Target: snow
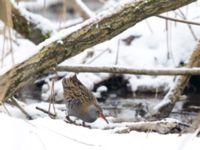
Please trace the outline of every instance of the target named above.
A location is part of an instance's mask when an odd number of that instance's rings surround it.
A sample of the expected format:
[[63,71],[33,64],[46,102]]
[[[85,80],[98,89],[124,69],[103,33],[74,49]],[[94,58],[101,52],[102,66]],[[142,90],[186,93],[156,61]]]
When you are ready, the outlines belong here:
[[12,0],[12,3],[15,8],[19,9],[20,12],[22,16],[23,16],[31,23],[32,23],[36,24],[38,28],[43,29],[41,30],[45,33],[50,33],[54,31],[55,30],[55,26],[53,26],[51,22],[47,19],[43,17],[40,15],[35,14],[30,12],[31,11],[28,11],[23,7],[19,4],[19,5],[16,4],[14,0]]
[[76,0],[76,2],[84,11],[85,12],[86,12],[88,16],[89,14],[90,19],[91,17],[95,17],[95,14],[84,4],[82,0]]
[[[46,84],[43,85],[42,89],[42,93],[41,97],[44,101],[48,101],[49,97],[50,93],[51,95],[52,87],[52,83],[53,81],[46,80]],[[55,84],[54,88],[54,92],[56,93],[55,97],[56,101],[62,101],[63,99],[63,93],[62,82],[60,81],[61,82],[57,82],[57,84]]]
[[1,126],[0,130],[1,134],[0,138],[1,142],[1,148],[8,150],[23,150],[27,149],[34,150],[51,150],[58,149],[63,150],[67,148],[80,149],[95,149],[99,150],[108,149],[124,149],[122,148],[131,149],[138,149],[142,150],[149,149],[161,149],[166,150],[170,149],[175,150],[198,150],[199,148],[200,138],[196,138],[191,134],[185,134],[180,136],[176,134],[161,135],[156,133],[142,133],[134,131],[128,134],[116,134],[109,131],[98,129],[90,129],[69,124],[66,124],[64,121],[57,119],[54,120],[46,117],[44,118],[40,118],[30,121],[10,117],[4,114],[0,114],[0,122]]
[[[16,42],[12,42],[12,46],[14,58],[14,65],[12,62],[12,57],[10,53],[9,52],[9,42],[7,39],[5,43],[4,59],[3,64],[1,60],[0,65],[1,63],[0,75],[4,74],[6,72],[15,65],[20,63],[22,62],[31,56],[37,53],[38,52],[36,48],[35,44],[30,41],[26,39],[20,38],[15,38],[16,33],[13,30],[12,33],[12,39],[16,40],[14,41]],[[1,35],[0,35],[0,43],[3,43],[1,44],[0,45],[0,49],[2,52],[3,46],[4,37]],[[3,26],[3,24],[0,20],[0,28],[4,27]],[[1,51],[0,57],[2,60],[2,53]]]
[[[8,105],[6,107],[12,116],[7,115],[4,107],[0,105],[0,125],[1,123],[0,133],[1,149],[12,150],[34,149],[41,150],[65,149],[69,148],[78,149],[137,149],[142,149],[185,150],[195,150],[199,149],[200,138],[196,138],[194,134],[184,134],[180,136],[176,134],[161,135],[157,133],[146,133],[133,131],[128,134],[117,134],[112,130],[104,130],[106,126],[113,126],[111,115],[107,117],[111,123],[107,125],[103,120],[99,119],[92,124],[93,129],[90,129],[65,123],[63,119],[65,116],[65,106],[61,104],[56,105],[56,110],[59,116],[57,119],[51,119],[43,113],[35,110],[35,105],[47,109],[49,104],[41,102],[36,104],[23,105],[28,112],[33,116],[33,120],[27,120],[23,114],[16,108]],[[180,67],[180,61],[186,62],[189,56],[194,49],[197,43],[189,30],[187,25],[179,23],[175,23],[170,21],[168,26],[171,48],[169,52],[171,57],[167,58],[168,51],[166,43],[166,21],[156,17],[152,17],[139,23],[111,40],[105,42],[88,49],[82,53],[61,63],[60,65],[78,65],[83,64],[95,66],[109,66],[116,65],[137,68],[171,68]],[[20,63],[27,59],[52,42],[56,41],[61,44],[63,43],[62,38],[68,35],[86,25],[100,18],[113,11],[112,7],[117,1],[111,0],[108,9],[100,15],[71,28],[65,29],[59,32],[55,31],[57,28],[54,23],[50,22],[42,17],[26,11],[23,7],[32,8],[30,3],[26,5],[21,3],[19,6],[21,11],[26,17],[35,22],[37,20],[38,26],[48,31],[53,31],[51,38],[38,45],[36,45],[29,41],[20,37],[16,39],[17,43],[13,42],[13,48],[15,61],[15,65]],[[165,91],[174,84],[174,77],[160,76],[124,75],[128,81],[133,92],[136,92],[141,86],[159,89],[163,86]],[[89,90],[93,89],[94,85],[108,78],[111,74],[99,73],[79,73],[77,76]],[[199,22],[199,1],[181,9],[187,15],[187,19],[192,21]],[[51,92],[52,82],[49,78],[45,78],[46,83],[42,88],[42,100],[47,101]],[[63,92],[61,79],[55,83],[56,100],[59,101],[63,99]],[[0,71],[0,76],[13,66],[10,55],[4,58],[3,66]],[[129,46],[122,40],[132,35],[141,36],[133,40]],[[200,34],[200,28],[197,26],[191,26],[199,40]],[[101,86],[96,94],[107,90],[107,87]],[[0,50],[2,49],[4,36],[0,35]],[[161,15],[174,17],[174,13],[170,12]],[[128,115],[132,115],[132,112],[127,110],[125,116],[121,115],[124,119]],[[43,2],[39,0],[36,2],[42,4],[34,6],[41,7]],[[117,48],[119,52],[117,64],[115,64],[117,56]],[[73,75],[65,72],[63,75],[67,74],[66,77]],[[124,128],[123,123],[117,127]],[[132,2],[130,1],[121,1],[121,3]],[[2,22],[0,22],[0,29],[2,29]]]
[[28,9],[29,10],[39,10],[45,8],[43,7],[47,7],[53,4],[55,4],[59,1],[62,2],[62,0],[36,0],[32,1],[24,2],[23,1],[18,4],[24,8]]

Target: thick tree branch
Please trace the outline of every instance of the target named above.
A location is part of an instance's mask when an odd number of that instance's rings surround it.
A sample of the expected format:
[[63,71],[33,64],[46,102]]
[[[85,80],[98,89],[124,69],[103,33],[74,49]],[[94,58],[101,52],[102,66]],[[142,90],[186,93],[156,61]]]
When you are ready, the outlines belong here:
[[[35,44],[39,44],[40,43],[46,39],[50,37],[50,35],[53,30],[48,28],[46,28],[46,31],[43,31],[45,30],[38,25],[42,23],[45,24],[46,22],[46,27],[47,27],[51,24],[46,18],[43,18],[42,17],[38,15],[33,14],[29,12],[22,8],[17,7],[13,2],[12,7],[12,12],[13,28],[23,36],[34,42]],[[35,18],[42,18],[40,21],[42,20],[44,21],[39,23],[39,20],[35,21],[34,22]],[[24,12],[26,13],[26,17],[24,14],[21,13]]]
[[112,11],[107,12],[89,20],[81,24],[82,28],[63,37],[63,38],[59,37],[56,41],[48,45],[41,48],[41,51],[22,63],[17,65],[12,69],[0,77],[0,102],[4,101],[14,94],[15,92],[28,83],[32,81],[52,67],[54,67],[66,59],[76,55],[80,53],[86,49],[100,43],[110,39],[132,26],[144,19],[164,12],[176,9],[180,7],[188,4],[196,0],[145,0],[141,0],[136,2],[133,0],[133,1],[119,6],[113,9],[113,13],[109,13]]
[[[178,100],[180,96],[185,88],[187,84],[189,79],[190,79],[190,75],[186,75],[184,76],[178,76],[176,81],[175,85],[171,87],[171,88],[162,101],[153,108],[152,113],[155,116],[160,118],[161,117],[167,117],[170,113],[174,107],[175,104]],[[196,48],[190,57],[186,66],[188,68],[196,67],[199,66],[200,54],[200,44],[199,42]]]
[[103,73],[107,73],[124,74],[128,74],[145,75],[163,75],[167,76],[182,75],[200,75],[200,69],[198,68],[182,68],[164,69],[138,69],[123,67],[119,67],[115,66],[111,67],[107,67],[103,66],[101,67],[83,66],[59,66],[55,68],[57,69],[55,70],[59,71],[74,72],[86,72],[99,73],[97,72]]
[[174,121],[166,121],[162,120],[160,121],[143,122],[140,122],[134,123],[127,125],[123,128],[122,127],[114,130],[114,133],[124,134],[125,133],[130,133],[132,131],[147,132],[151,131],[156,132],[161,134],[174,133],[178,133],[183,129],[187,129],[189,126],[180,122]]

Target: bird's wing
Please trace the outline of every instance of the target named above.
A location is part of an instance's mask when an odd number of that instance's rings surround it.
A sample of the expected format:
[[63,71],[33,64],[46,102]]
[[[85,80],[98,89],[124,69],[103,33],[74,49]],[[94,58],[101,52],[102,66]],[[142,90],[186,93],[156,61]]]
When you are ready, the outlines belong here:
[[81,102],[82,103],[96,103],[96,99],[94,95],[93,95],[91,91],[90,91],[78,80],[76,76],[75,76],[68,78],[64,78],[62,82],[64,91],[64,98],[67,100],[72,100],[77,101],[77,100]]

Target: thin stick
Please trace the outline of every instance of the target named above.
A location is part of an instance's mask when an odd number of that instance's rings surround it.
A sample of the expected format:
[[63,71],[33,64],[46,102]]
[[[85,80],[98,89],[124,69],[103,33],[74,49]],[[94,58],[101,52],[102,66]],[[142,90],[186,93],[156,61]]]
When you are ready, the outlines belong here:
[[153,34],[153,30],[147,19],[145,19],[145,22],[147,26],[151,33],[152,34]]
[[13,67],[15,63],[14,59],[14,55],[12,43],[12,36],[11,32],[12,32],[10,27],[8,27],[8,38],[10,46],[10,51],[13,65]]
[[6,112],[9,116],[13,116],[11,114],[5,105],[5,103],[2,104],[2,105]]
[[85,64],[90,64],[91,63],[104,54],[105,52],[110,51],[110,49],[106,49],[104,50],[97,55],[89,61]]
[[[195,34],[195,33],[192,28],[190,24],[188,24],[188,27],[195,41],[198,41],[198,39]],[[182,18],[186,20],[187,19],[184,13],[179,9],[180,15],[181,13]]]
[[110,73],[123,74],[127,74],[144,75],[160,75],[167,76],[184,75],[200,75],[200,68],[176,68],[162,69],[164,68],[156,69],[140,69],[124,67],[119,67],[115,66],[111,67],[101,66],[103,67],[85,66],[59,66],[55,69],[58,71],[76,72],[83,72],[104,73]]
[[32,119],[32,117],[27,113],[25,109],[21,106],[20,105],[17,101],[18,100],[14,97],[11,97],[11,100],[18,109],[24,114],[25,114],[25,115],[28,119]]
[[178,19],[164,16],[160,15],[157,16],[157,17],[168,20],[181,23],[195,25],[200,26],[200,23],[191,21]]
[[3,67],[4,57],[5,48],[6,42],[6,26],[4,24],[3,33],[3,45],[2,50],[1,63],[1,69]]
[[175,60],[173,56],[172,47],[171,32],[171,25],[169,21],[167,19],[166,22],[166,36],[167,50],[167,60],[173,59],[172,60],[175,65]]
[[49,115],[50,117],[54,117],[55,119],[55,117],[50,115],[51,108],[51,104],[53,107],[54,113],[56,116],[55,102],[55,93],[54,88],[55,82],[58,78],[58,74],[55,69],[56,68],[53,68],[53,72],[55,72],[56,76],[56,80],[54,77],[52,80],[52,84],[51,93],[49,99],[49,109],[48,107]]
[[35,108],[40,111],[42,111],[42,112],[47,114],[53,117],[54,119],[56,116],[57,115],[50,112],[49,111],[44,109],[37,106]]
[[75,0],[75,6],[74,7],[77,12],[79,12],[79,13],[81,16],[82,17],[85,19],[88,19],[94,16],[93,10],[92,12],[85,3],[81,0]]
[[59,17],[59,28],[58,29],[60,30],[62,26],[62,22],[66,19],[67,15],[65,9],[66,11],[67,5],[67,0],[64,0],[63,4],[64,3],[62,6],[62,11]]
[[119,55],[120,46],[120,42],[121,40],[120,39],[118,40],[117,49],[115,61],[115,65],[119,64],[118,63]]

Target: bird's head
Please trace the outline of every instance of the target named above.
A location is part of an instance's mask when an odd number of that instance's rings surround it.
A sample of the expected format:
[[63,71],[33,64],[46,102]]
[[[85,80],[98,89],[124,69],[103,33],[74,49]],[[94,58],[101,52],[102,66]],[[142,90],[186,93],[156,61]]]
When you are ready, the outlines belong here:
[[87,114],[89,120],[91,120],[86,122],[92,122],[96,120],[97,118],[101,118],[107,123],[109,123],[107,119],[105,117],[101,108],[96,104],[94,105],[90,105],[88,108],[88,113]]

